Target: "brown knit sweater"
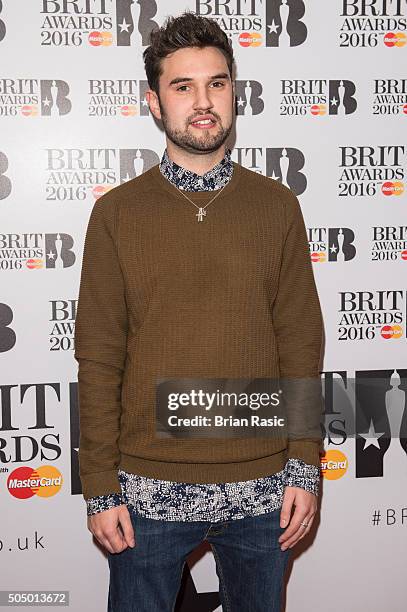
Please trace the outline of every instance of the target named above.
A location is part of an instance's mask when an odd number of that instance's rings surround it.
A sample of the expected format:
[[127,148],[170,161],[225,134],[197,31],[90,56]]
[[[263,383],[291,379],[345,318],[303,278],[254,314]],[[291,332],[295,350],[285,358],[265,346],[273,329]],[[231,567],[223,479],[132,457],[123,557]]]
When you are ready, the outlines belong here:
[[[303,216],[296,196],[283,184],[253,172],[234,162],[233,178],[209,207],[202,223],[196,220],[197,209],[160,173],[158,165],[100,197],[91,211],[85,240],[75,332],[75,357],[78,363],[80,426],[79,466],[84,498],[121,491],[117,468],[145,476],[183,482],[207,483],[245,480],[273,474],[283,468],[288,457],[295,457],[318,466],[322,442],[320,435],[309,438],[158,439],[155,435],[155,380],[165,377],[182,378],[311,377],[319,379],[319,366],[322,341],[322,315],[313,273]],[[187,192],[194,202],[204,206],[217,191]],[[307,405],[310,420],[320,420],[321,406],[317,401],[314,408]]]

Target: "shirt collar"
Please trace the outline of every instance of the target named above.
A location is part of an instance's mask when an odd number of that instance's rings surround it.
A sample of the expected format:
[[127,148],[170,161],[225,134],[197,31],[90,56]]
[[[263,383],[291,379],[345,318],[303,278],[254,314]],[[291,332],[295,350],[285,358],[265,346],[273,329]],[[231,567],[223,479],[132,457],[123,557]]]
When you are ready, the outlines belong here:
[[226,185],[231,179],[233,172],[233,162],[231,158],[231,149],[226,149],[223,159],[214,166],[211,170],[207,171],[204,175],[200,175],[177,164],[168,157],[167,149],[165,149],[159,166],[162,174],[166,178],[178,188],[182,190],[191,191],[209,191],[218,189]]

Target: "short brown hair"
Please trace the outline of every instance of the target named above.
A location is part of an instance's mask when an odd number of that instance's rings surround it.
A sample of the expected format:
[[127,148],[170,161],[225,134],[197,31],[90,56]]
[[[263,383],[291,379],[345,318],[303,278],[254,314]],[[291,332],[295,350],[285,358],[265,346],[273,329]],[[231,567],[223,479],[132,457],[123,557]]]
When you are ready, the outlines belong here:
[[161,60],[177,50],[188,47],[202,48],[207,47],[216,47],[222,52],[226,59],[231,79],[233,79],[234,58],[231,40],[223,31],[215,20],[197,15],[190,11],[186,11],[178,17],[168,16],[162,27],[154,30],[150,33],[150,46],[145,49],[143,53],[146,74],[149,87],[159,95],[159,78],[162,73]]

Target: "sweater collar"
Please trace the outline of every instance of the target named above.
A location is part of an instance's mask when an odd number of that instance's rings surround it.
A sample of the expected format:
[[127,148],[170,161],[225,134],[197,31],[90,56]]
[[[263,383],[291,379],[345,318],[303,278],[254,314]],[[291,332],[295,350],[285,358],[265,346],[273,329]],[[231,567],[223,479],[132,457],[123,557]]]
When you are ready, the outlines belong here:
[[233,163],[231,157],[231,149],[226,149],[223,159],[214,166],[211,170],[207,171],[204,175],[200,175],[177,164],[169,158],[166,148],[159,165],[162,174],[166,178],[179,189],[189,191],[209,191],[219,189],[227,184],[231,178],[233,173]]

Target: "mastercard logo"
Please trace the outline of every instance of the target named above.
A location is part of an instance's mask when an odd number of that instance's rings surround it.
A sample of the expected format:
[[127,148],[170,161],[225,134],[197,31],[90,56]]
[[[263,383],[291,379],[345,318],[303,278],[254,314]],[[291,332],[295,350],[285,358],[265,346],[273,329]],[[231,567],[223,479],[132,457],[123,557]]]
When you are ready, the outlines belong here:
[[407,39],[405,34],[401,32],[396,32],[398,33],[389,32],[391,33],[386,33],[384,37],[384,44],[388,47],[402,47],[406,45]]
[[21,114],[25,116],[38,116],[38,106],[34,105],[23,105],[21,109]]
[[60,491],[63,481],[62,476],[59,470],[53,466],[49,465],[44,465],[36,469],[25,466],[16,468],[9,476],[7,480],[7,487],[10,494],[16,498],[21,499],[27,499],[36,495],[40,497],[49,497],[53,496]]
[[337,450],[328,450],[325,454],[321,459],[321,472],[324,478],[328,480],[336,480],[344,476],[347,471],[348,467],[348,460],[346,456],[341,451]]
[[311,255],[311,261],[315,263],[319,263],[326,262],[326,252],[313,252]]
[[405,105],[403,105],[402,110],[403,114],[407,114],[407,104]]
[[124,106],[122,106],[120,110],[121,114],[126,117],[128,116],[132,116],[136,115],[138,110],[136,105],[126,105]]
[[384,326],[383,326],[380,332],[382,337],[385,339],[399,339],[404,334],[400,325],[386,325]]
[[111,33],[106,31],[102,32],[97,31],[93,31],[89,33],[88,40],[91,46],[111,46],[113,42],[113,38]]
[[95,198],[96,199],[100,198],[103,195],[112,189],[115,185],[110,186],[102,185],[97,185],[99,186],[95,186],[92,190],[92,193]]
[[26,267],[29,269],[41,269],[43,266],[43,260],[41,259],[28,259],[26,262]]
[[312,115],[317,116],[321,116],[326,115],[327,111],[327,108],[325,104],[315,104],[311,106],[310,111]]
[[401,250],[401,258],[402,260],[406,260],[407,262],[407,250],[403,250],[402,252]]
[[243,47],[257,47],[261,46],[262,42],[262,37],[260,33],[254,32],[248,33],[250,32],[243,32],[239,35],[238,40],[239,44]]
[[397,196],[402,195],[404,192],[404,185],[402,182],[396,181],[389,181],[382,184],[382,191],[383,195],[390,196],[394,195]]

